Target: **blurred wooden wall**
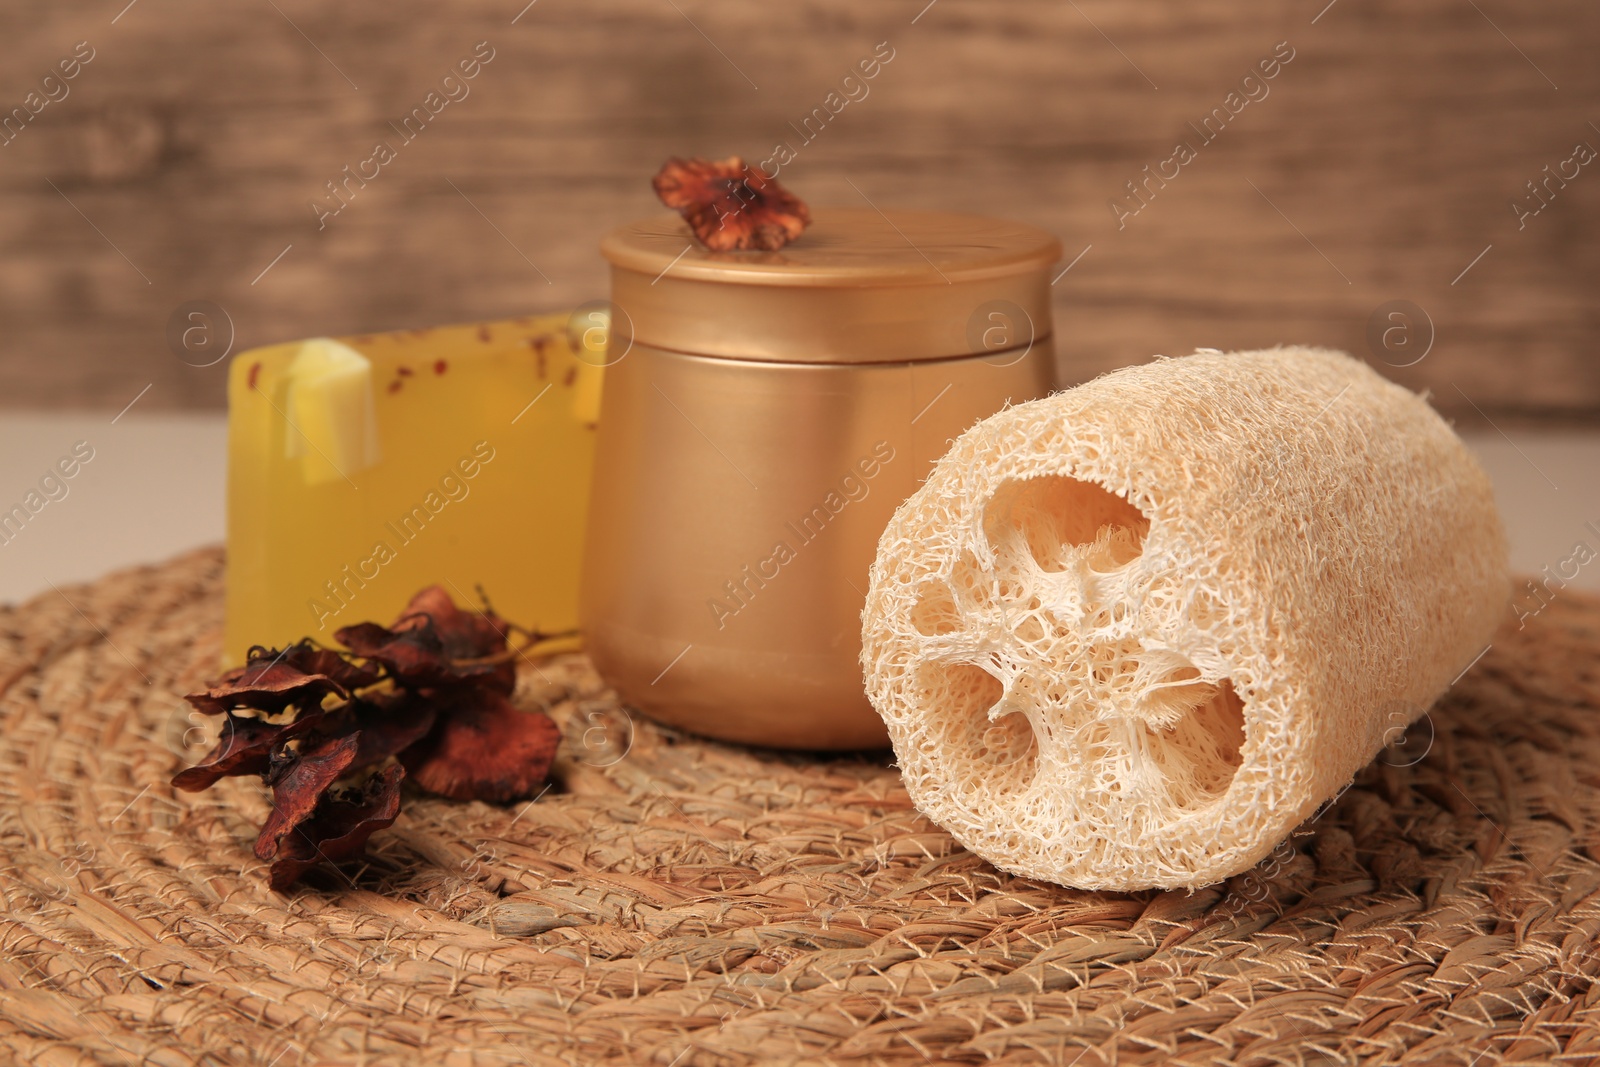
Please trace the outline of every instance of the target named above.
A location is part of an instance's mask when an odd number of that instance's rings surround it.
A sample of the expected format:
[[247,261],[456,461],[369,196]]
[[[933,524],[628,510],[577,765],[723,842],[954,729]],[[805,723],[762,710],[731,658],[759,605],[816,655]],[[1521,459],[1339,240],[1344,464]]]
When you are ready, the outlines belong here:
[[[144,409],[220,407],[224,367],[192,368],[168,350],[167,319],[184,301],[209,300],[228,310],[241,347],[298,336],[406,327],[558,308],[605,294],[606,277],[593,248],[606,228],[656,209],[647,179],[668,154],[765,156],[882,41],[895,57],[781,175],[807,200],[987,212],[1032,221],[1058,232],[1076,265],[1056,284],[1059,343],[1069,377],[1194,348],[1313,342],[1352,350],[1467,420],[1503,414],[1588,418],[1600,411],[1599,164],[1582,165],[1521,228],[1510,203],[1586,143],[1600,149],[1600,5],[1572,0],[1520,6],[1507,0],[934,0],[739,2],[724,0],[413,0],[335,5],[299,0],[94,0],[0,8],[0,109],[18,108],[80,40],[95,56],[0,154],[0,407],[121,407],[147,386]],[[494,51],[463,99],[450,104],[320,231],[311,205],[346,165],[356,166],[482,40]],[[1217,137],[1120,228],[1108,202],[1158,162],[1285,40],[1295,56]],[[1401,298],[1422,307],[1437,330],[1431,351],[1411,368],[1424,327],[1398,352],[1368,347],[1374,309]]]

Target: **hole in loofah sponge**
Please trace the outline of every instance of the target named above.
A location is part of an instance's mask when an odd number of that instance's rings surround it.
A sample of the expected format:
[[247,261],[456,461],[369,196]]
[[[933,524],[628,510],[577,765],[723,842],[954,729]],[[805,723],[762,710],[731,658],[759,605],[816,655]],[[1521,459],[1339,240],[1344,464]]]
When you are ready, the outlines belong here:
[[1170,653],[1163,655],[1146,652],[1132,688],[1138,690],[1134,705],[1136,713],[1157,729],[1168,729],[1182,717],[1209,703],[1218,693],[1217,687],[1200,680],[1200,671],[1189,664],[1170,671],[1153,683],[1143,676],[1147,670],[1159,669],[1160,664],[1173,658]]
[[1037,770],[1038,744],[1026,715],[1012,711],[991,722],[988,713],[1005,696],[1002,683],[976,664],[929,661],[918,669],[922,706],[941,709],[939,715],[929,717],[925,751],[943,766],[942,776],[990,798],[1022,791],[1032,782]]
[[998,558],[1022,547],[1045,572],[1065,571],[1074,556],[1081,556],[1091,570],[1103,571],[1122,566],[1139,555],[1150,521],[1132,504],[1097,484],[1065,476],[1051,475],[1002,482],[984,511],[984,531]]
[[[1149,579],[1138,571],[1109,576],[1139,558],[1152,523],[1136,507],[1097,484],[1057,474],[1004,480],[984,506],[981,521],[993,562],[980,562],[983,544],[962,546],[942,571],[920,575],[909,612],[910,627],[928,641],[915,670],[909,704],[926,710],[917,748],[971,813],[992,812],[1033,803],[1040,768],[1079,779],[1083,806],[1103,805],[1105,818],[1151,825],[1186,816],[1226,795],[1241,765],[1245,733],[1243,703],[1228,682],[1207,677],[1180,649],[1148,641],[1138,628]],[[1196,615],[1221,617],[1224,605],[1212,600],[1195,604]],[[987,659],[956,663],[955,648],[982,650]]]
[[1197,706],[1178,716],[1170,727],[1161,730],[1146,724],[1146,753],[1161,767],[1172,803],[1180,810],[1192,810],[1217,799],[1226,792],[1240,766],[1245,735],[1243,704],[1230,682],[1224,680],[1215,686],[1197,683],[1163,691],[1168,694],[1183,691],[1183,702],[1198,701]]

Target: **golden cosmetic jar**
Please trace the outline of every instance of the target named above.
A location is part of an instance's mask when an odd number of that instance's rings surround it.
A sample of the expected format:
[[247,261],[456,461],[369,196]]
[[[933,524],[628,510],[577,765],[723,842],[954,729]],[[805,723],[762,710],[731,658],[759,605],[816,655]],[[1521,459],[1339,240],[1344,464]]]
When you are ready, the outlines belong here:
[[1058,240],[1039,229],[1001,220],[958,214],[819,207],[809,230],[782,251],[717,253],[698,244],[678,216],[666,215],[620,228],[600,245],[612,268],[610,331],[580,603],[586,650],[624,702],[658,721],[729,741],[814,750],[865,748],[888,743],[884,726],[864,695],[859,655],[862,608],[877,541],[893,510],[918,486],[955,436],[1005,405],[1045,395],[1054,385],[1049,269],[1061,257]]

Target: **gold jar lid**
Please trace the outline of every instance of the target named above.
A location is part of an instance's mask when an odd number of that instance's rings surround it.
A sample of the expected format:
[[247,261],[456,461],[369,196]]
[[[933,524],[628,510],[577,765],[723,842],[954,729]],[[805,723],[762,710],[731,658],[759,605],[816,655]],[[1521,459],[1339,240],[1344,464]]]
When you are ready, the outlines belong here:
[[925,212],[879,212],[870,208],[822,207],[812,209],[813,222],[799,239],[777,252],[714,252],[701,245],[678,215],[666,214],[624,226],[603,239],[600,250],[612,264],[613,345],[630,335],[632,342],[680,352],[735,359],[823,363],[897,362],[987,354],[1022,347],[1051,333],[1049,268],[1061,257],[1061,243],[1045,231],[1016,222],[964,214]]

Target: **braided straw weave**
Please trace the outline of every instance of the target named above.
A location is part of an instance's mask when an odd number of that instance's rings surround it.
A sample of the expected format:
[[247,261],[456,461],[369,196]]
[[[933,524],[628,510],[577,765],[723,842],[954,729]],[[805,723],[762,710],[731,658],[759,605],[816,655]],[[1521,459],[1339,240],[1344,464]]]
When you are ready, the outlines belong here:
[[1076,891],[999,874],[916,814],[885,754],[828,759],[738,749],[627,721],[578,655],[524,670],[520,702],[547,703],[566,733],[559,787],[533,804],[496,807],[410,797],[397,824],[375,836],[365,864],[313,873],[289,896],[270,894],[249,845],[266,805],[259,782],[235,778],[206,793],[174,795],[165,778],[207,743],[177,698],[214,673],[220,651],[220,553],[205,551],[0,611],[0,1062],[189,1065],[650,1063],[664,1065],[897,1062],[1478,1064],[1600,1062],[1600,663],[1600,602],[1564,590],[1520,632],[1513,623],[1407,738],[1259,867],[1218,888],[1125,894]]

